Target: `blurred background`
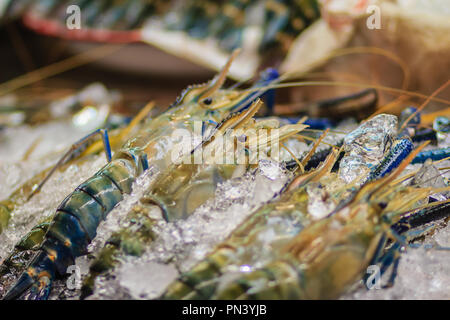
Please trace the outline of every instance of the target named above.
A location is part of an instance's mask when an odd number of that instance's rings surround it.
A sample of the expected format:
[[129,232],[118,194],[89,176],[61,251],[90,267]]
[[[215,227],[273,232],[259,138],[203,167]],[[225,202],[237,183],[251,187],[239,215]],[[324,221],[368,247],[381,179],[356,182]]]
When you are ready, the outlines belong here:
[[[92,83],[100,83],[104,90],[113,90],[113,97],[109,112],[130,118],[149,101],[155,101],[158,111],[167,108],[186,86],[210,80],[224,64],[234,49],[241,48],[241,53],[231,67],[228,85],[249,86],[267,66],[275,68],[283,75],[284,82],[305,81],[328,81],[325,85],[291,87],[277,90],[275,113],[315,116],[310,106],[316,102],[357,93],[370,86],[374,86],[378,97],[377,105],[361,112],[351,111],[339,116],[363,118],[378,108],[388,105],[390,113],[399,114],[406,104],[419,106],[433,92],[448,80],[450,67],[450,7],[447,0],[239,0],[222,1],[196,0],[178,1],[140,0],[64,1],[2,0],[0,4],[0,117],[2,127],[24,124],[32,125],[73,115],[87,105],[93,105],[92,97],[78,99],[75,107],[48,107],[59,100],[78,93]],[[445,90],[427,108],[428,112],[448,107],[449,90]]]

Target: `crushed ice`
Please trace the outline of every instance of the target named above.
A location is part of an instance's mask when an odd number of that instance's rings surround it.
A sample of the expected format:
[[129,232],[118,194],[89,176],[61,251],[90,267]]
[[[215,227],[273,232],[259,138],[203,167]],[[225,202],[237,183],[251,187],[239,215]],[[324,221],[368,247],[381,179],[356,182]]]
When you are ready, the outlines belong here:
[[380,163],[386,151],[390,146],[397,133],[397,116],[386,114],[381,114],[363,123],[356,129],[346,136],[344,140],[344,147],[345,155],[341,162],[339,173],[339,177],[347,183],[353,182],[358,177],[361,184],[364,180],[363,177],[367,176],[371,168]]

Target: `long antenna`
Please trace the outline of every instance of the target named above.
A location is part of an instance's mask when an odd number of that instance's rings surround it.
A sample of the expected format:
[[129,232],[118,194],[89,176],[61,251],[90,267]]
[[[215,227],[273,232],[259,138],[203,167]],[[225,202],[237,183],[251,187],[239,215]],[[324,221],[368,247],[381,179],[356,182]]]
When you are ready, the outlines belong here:
[[13,91],[31,84],[61,73],[81,66],[103,58],[117,51],[125,46],[126,44],[121,45],[105,45],[82,53],[53,64],[41,68],[27,73],[21,76],[0,84],[0,96],[2,96]]

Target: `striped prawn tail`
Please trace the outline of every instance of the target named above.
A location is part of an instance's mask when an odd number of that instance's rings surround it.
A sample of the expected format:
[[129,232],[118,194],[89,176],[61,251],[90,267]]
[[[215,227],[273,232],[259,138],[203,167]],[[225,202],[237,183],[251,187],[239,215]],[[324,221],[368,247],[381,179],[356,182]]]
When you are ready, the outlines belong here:
[[2,299],[9,300],[21,298],[33,300],[47,299],[50,293],[53,280],[57,277],[63,277],[68,267],[75,264],[75,258],[87,254],[87,246],[94,238],[100,222],[105,219],[107,215],[123,198],[124,193],[131,193],[132,184],[136,177],[149,167],[144,153],[133,151],[120,152],[117,157],[101,169],[93,176],[79,186],[59,205],[55,216],[45,236],[43,243],[33,259],[14,285]]

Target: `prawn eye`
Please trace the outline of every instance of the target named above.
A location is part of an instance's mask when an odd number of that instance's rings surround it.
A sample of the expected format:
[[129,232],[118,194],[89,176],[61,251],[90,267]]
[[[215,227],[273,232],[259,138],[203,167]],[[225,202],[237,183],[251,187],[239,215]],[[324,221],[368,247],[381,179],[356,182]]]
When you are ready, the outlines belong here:
[[210,105],[212,102],[212,98],[210,97],[206,98],[201,102],[206,105]]

